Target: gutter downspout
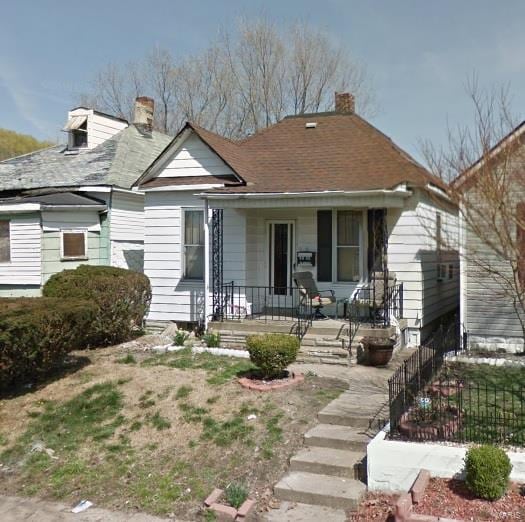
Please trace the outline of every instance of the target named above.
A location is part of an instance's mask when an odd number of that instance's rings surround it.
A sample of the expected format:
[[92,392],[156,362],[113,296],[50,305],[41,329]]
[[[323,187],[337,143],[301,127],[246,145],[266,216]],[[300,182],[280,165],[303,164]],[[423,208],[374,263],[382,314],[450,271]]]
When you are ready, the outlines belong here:
[[209,210],[208,199],[204,197],[204,273],[204,327],[206,332],[208,328],[208,321],[210,306],[210,297],[209,293],[210,285],[210,249],[209,240],[210,236],[209,231]]

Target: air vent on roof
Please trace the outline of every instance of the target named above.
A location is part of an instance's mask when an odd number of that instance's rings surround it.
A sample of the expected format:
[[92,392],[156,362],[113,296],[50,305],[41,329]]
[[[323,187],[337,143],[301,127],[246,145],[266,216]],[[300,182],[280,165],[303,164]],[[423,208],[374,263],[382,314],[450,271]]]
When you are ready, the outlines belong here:
[[316,128],[317,124],[317,122],[307,122],[305,126],[307,128]]

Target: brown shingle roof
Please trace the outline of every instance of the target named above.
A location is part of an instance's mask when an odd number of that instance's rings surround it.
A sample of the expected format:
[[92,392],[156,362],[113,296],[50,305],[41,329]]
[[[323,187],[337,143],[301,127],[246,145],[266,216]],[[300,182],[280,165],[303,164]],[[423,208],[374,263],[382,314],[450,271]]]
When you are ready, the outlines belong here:
[[[316,114],[286,117],[280,122],[246,139],[236,142],[224,138],[191,123],[186,124],[225,161],[246,183],[208,191],[215,193],[256,193],[338,191],[354,191],[393,188],[404,182],[417,186],[423,186],[432,183],[446,190],[446,185],[430,173],[377,129],[356,114],[321,113]],[[306,128],[306,122],[316,122],[315,128]]]

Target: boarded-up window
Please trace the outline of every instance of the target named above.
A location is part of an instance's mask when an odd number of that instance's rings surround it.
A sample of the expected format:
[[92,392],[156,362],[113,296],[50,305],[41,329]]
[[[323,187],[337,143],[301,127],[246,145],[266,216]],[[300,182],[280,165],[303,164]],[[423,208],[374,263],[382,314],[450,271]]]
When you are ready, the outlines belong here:
[[70,259],[73,258],[86,258],[86,236],[84,231],[77,232],[69,231],[71,232],[62,231],[62,257]]
[[520,284],[523,289],[525,286],[525,203],[519,203],[516,210],[517,228],[517,234],[516,238],[517,242],[518,264],[518,272]]
[[324,282],[332,282],[332,250],[333,246],[332,241],[332,210],[321,210],[317,212],[317,256],[318,260],[317,275],[317,280]]
[[199,210],[188,210],[184,212],[184,279],[200,280],[204,279],[204,212]]
[[0,262],[9,262],[11,257],[10,252],[10,222],[7,220],[0,220]]

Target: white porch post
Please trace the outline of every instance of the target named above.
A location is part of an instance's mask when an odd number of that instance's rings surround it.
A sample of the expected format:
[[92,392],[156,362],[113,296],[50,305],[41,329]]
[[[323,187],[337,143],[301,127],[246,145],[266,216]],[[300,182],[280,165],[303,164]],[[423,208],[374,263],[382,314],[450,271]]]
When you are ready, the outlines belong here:
[[210,242],[209,223],[210,221],[208,199],[204,198],[204,217],[205,215],[204,224],[204,324],[206,331],[208,327],[208,322],[211,310],[210,309],[210,294],[209,296],[210,288]]

